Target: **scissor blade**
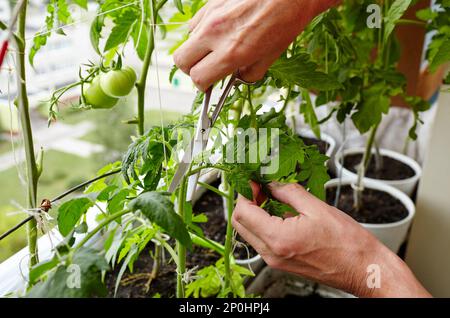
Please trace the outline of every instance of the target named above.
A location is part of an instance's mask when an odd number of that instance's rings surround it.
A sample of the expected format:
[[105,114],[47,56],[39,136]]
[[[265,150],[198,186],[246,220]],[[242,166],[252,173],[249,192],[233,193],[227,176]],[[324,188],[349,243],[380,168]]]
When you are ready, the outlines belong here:
[[194,140],[192,140],[190,144],[186,150],[173,178],[171,183],[169,187],[169,192],[173,193],[179,185],[181,181],[187,172],[192,161],[192,157]]

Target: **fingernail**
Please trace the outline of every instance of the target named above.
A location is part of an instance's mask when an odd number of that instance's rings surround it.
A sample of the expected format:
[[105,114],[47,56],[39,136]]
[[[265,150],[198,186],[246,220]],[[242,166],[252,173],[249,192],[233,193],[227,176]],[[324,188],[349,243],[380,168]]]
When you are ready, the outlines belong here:
[[272,181],[269,185],[270,188],[278,188],[282,187],[286,185],[287,184],[276,181]]

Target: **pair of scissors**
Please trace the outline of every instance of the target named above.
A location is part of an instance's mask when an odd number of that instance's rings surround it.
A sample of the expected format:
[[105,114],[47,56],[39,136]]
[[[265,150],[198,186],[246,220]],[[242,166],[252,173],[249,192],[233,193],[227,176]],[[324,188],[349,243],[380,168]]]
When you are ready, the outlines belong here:
[[14,27],[17,22],[20,11],[22,7],[25,2],[25,0],[20,0],[16,5],[13,10],[9,24],[7,31],[7,34],[2,43],[0,49],[0,67],[2,66],[7,52],[10,38],[13,36],[13,31]]
[[[209,108],[213,87],[210,87],[205,94],[204,100],[194,137],[185,152],[183,157],[173,178],[169,188],[169,192],[174,192],[177,188],[183,179],[190,170],[193,159],[206,150],[210,131],[215,124],[233,87],[239,86],[240,84],[253,85],[256,83],[247,82],[239,78],[239,72],[233,73],[226,86],[210,118],[209,115]],[[196,188],[200,173],[195,174],[190,176],[189,175],[187,189],[187,201],[191,201]]]

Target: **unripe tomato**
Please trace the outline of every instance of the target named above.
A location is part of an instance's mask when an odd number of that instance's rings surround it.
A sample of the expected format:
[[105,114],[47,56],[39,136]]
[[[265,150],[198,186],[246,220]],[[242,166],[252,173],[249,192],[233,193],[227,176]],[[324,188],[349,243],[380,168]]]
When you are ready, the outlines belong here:
[[106,94],[110,96],[116,97],[120,97],[128,95],[134,87],[136,80],[136,74],[134,70],[130,67],[125,67],[119,70],[113,70],[103,74],[100,77],[100,83],[101,87]]
[[84,91],[84,96],[87,104],[91,105],[93,109],[94,108],[104,109],[111,108],[117,104],[119,98],[112,97],[107,95],[102,89],[100,84],[100,80],[99,76],[96,76],[89,85]]

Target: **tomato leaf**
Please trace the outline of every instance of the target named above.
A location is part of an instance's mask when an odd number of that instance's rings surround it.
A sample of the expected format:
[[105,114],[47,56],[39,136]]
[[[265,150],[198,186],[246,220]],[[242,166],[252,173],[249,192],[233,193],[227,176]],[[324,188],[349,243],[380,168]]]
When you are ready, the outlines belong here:
[[316,70],[318,65],[311,60],[308,54],[301,54],[288,58],[282,57],[275,62],[269,70],[269,73],[274,79],[279,80],[286,86],[293,85],[297,85],[303,88],[312,89],[316,89],[326,91],[340,88],[341,84],[334,78],[330,75]]
[[115,25],[114,25],[104,47],[104,51],[108,51],[126,42],[129,36],[133,26],[137,22],[138,17],[135,11],[130,9],[131,10],[124,10],[120,16],[114,20]]
[[57,220],[58,222],[58,228],[61,234],[64,236],[68,235],[74,228],[77,223],[83,214],[86,213],[89,208],[93,206],[93,202],[89,198],[85,197],[81,197],[70,200],[64,203],[59,207]]
[[104,26],[104,16],[102,15],[98,15],[93,21],[90,28],[90,38],[91,44],[95,51],[100,55],[102,54],[99,47],[99,42],[101,38],[101,32]]
[[387,14],[385,18],[384,39],[385,43],[387,42],[389,37],[393,31],[397,22],[404,14],[411,4],[412,0],[396,0],[391,6],[389,9]]
[[143,215],[147,217],[150,221],[156,224],[166,231],[168,235],[177,240],[182,244],[189,248],[192,246],[191,239],[185,224],[179,215],[175,212],[173,204],[168,196],[157,192],[144,192],[135,199],[132,200],[129,204],[129,208],[133,211],[141,211]]
[[362,102],[358,104],[357,108],[357,112],[352,115],[352,119],[356,127],[361,133],[365,133],[372,127],[380,123],[383,115],[388,113],[390,104],[390,100],[389,96],[386,96],[386,88],[384,83],[380,82],[366,89],[363,94]]
[[436,53],[432,58],[430,62],[430,66],[429,67],[431,72],[435,72],[439,66],[445,63],[450,61],[450,38],[447,39],[447,40],[440,45]]
[[176,7],[180,13],[184,15],[185,14],[184,12],[183,5],[181,0],[173,0]]
[[99,254],[96,250],[88,248],[82,248],[75,252],[70,262],[66,264],[58,266],[54,271],[50,272],[46,280],[38,283],[29,290],[26,296],[28,298],[83,298],[97,296],[106,296],[107,290],[102,281],[102,271],[110,269],[103,255]]

